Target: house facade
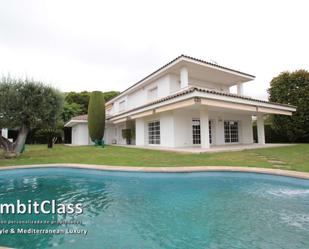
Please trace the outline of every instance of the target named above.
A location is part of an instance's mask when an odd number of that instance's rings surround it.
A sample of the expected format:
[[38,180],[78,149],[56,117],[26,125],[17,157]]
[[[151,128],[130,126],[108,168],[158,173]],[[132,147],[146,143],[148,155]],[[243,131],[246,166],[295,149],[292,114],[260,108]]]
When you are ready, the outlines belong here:
[[[106,114],[107,118],[104,139],[107,144],[128,144],[122,134],[124,129],[130,129],[135,136],[131,139],[132,143],[138,146],[156,146],[173,148],[190,147],[198,147],[206,149],[212,146],[236,144],[253,144],[252,116],[255,116],[257,121],[258,143],[265,144],[264,123],[263,117],[268,114],[290,115],[297,110],[295,106],[269,102],[255,99],[243,95],[243,84],[256,78],[252,75],[187,56],[181,55],[124,91],[118,96],[106,103]],[[66,126],[72,127],[72,144],[82,145],[90,143],[87,126],[87,118],[85,115],[81,121],[81,117],[73,118]],[[230,88],[234,86],[237,88],[237,94],[230,93]]]

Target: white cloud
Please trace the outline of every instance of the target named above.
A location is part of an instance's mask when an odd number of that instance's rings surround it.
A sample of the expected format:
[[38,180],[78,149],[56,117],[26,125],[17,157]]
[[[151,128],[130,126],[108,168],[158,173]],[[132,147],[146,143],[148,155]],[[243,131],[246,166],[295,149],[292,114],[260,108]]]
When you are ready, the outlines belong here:
[[212,59],[225,66],[233,68],[255,75],[256,80],[245,85],[245,94],[260,98],[267,98],[266,90],[271,79],[282,71],[309,67],[309,36],[307,30],[309,19],[307,12],[309,5],[306,1],[247,1],[243,0],[227,1],[169,1],[165,0],[149,1],[99,1],[89,0],[85,1],[59,0],[0,0],[0,74],[25,75],[48,82],[65,91],[74,90],[123,90],[175,57],[183,53],[206,60]]

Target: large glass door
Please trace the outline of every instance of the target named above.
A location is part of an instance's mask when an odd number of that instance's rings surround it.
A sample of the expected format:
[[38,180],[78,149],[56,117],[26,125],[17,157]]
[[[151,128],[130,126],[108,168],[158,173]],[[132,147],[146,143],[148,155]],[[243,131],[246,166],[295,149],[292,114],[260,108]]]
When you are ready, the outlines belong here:
[[[199,144],[201,144],[201,136],[200,119],[198,118],[193,118],[192,121],[192,135],[193,143],[194,145]],[[212,127],[212,123],[209,119],[209,139],[210,145],[212,142],[212,130],[211,125]]]
[[239,130],[239,123],[238,121],[226,120],[224,122],[224,131],[225,143],[238,143],[239,141],[238,128]]
[[198,118],[193,118],[192,121],[192,127],[193,143],[194,145],[199,144],[201,144],[201,140],[200,125],[200,119]]

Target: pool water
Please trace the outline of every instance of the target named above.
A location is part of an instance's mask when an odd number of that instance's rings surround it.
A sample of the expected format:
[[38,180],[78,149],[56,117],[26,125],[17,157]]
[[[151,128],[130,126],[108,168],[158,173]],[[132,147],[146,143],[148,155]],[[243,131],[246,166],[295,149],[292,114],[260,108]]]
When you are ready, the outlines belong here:
[[4,234],[0,235],[0,246],[19,248],[42,248],[137,249],[161,249],[217,249],[221,248],[238,249],[258,248],[285,249],[309,249],[309,181],[294,178],[250,173],[207,172],[203,173],[145,173],[113,172],[92,170],[61,168],[45,168],[43,169],[30,169],[8,170],[0,172],[0,203],[15,203],[17,198],[24,202],[31,201],[56,200],[61,203],[82,203],[84,207],[84,214],[76,215],[2,215],[0,220],[18,220],[79,221],[83,224],[12,225],[2,224],[0,228],[71,229],[84,229],[88,231],[87,235],[75,234]]

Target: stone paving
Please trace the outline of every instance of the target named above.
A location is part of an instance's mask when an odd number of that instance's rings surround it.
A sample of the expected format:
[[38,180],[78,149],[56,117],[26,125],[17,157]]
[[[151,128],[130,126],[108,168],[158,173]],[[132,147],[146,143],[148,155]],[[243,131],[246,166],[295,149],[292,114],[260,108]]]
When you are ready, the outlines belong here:
[[67,163],[65,164],[45,164],[31,165],[9,166],[4,166],[0,167],[0,171],[3,170],[8,170],[34,168],[71,168],[90,169],[112,171],[135,172],[149,172],[172,173],[179,173],[202,172],[216,172],[220,171],[233,172],[242,172],[261,173],[266,174],[286,176],[304,179],[309,179],[309,173],[305,172],[294,171],[285,169],[258,168],[252,167],[225,166],[196,166],[174,167],[143,167],[121,166],[95,165],[87,164],[77,164]]
[[256,156],[270,163],[274,168],[283,169],[289,169],[291,168],[289,164],[288,166],[288,163],[278,159],[274,157],[268,157],[264,155],[262,155],[258,153],[256,153]]

